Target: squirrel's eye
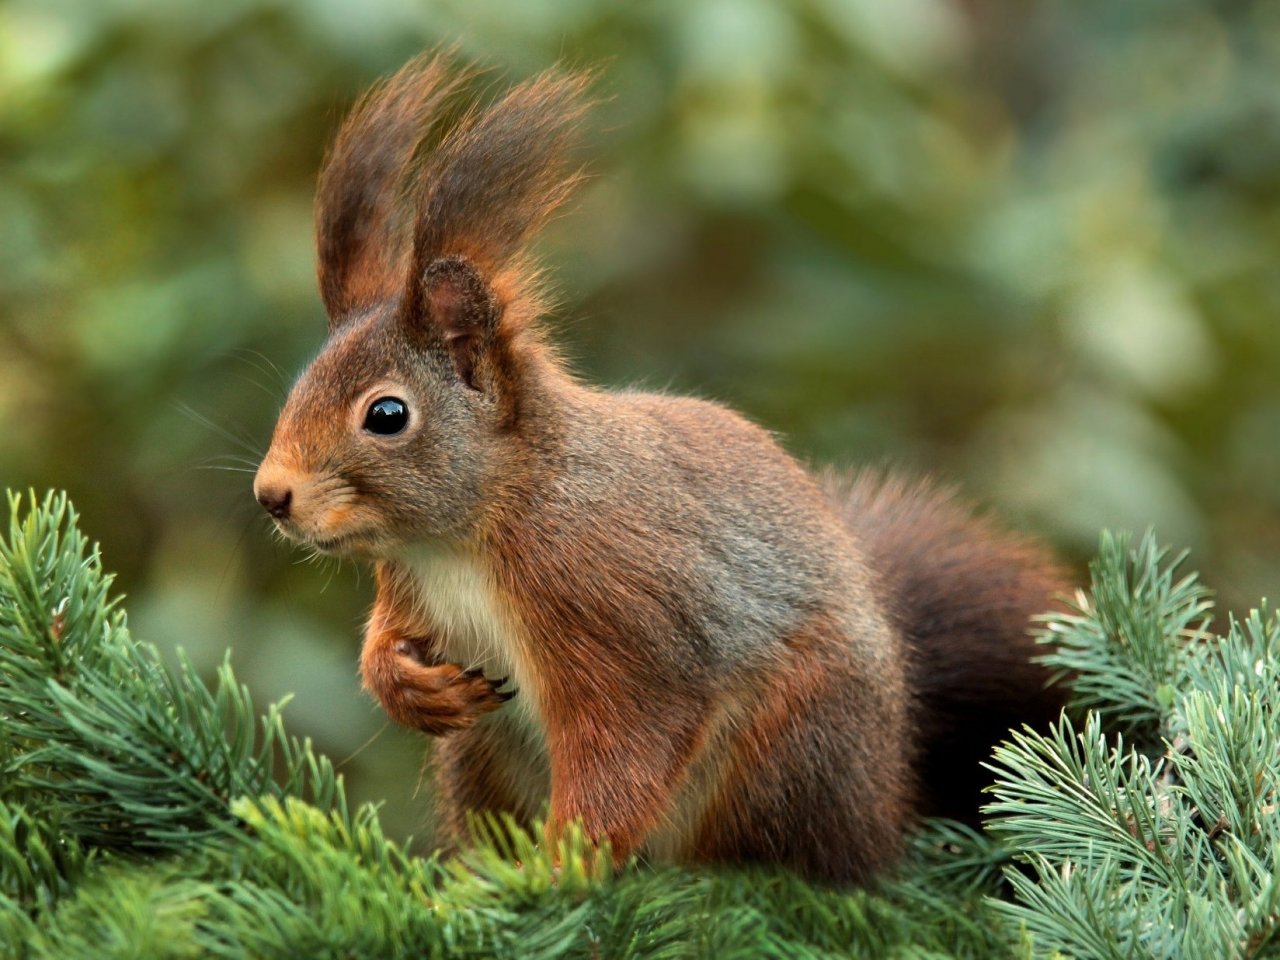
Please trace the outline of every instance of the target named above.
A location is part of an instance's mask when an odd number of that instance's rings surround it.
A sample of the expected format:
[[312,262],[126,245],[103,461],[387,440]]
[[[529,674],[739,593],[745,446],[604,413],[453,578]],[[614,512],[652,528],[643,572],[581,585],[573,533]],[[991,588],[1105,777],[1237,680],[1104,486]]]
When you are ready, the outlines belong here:
[[371,404],[366,414],[363,426],[366,431],[379,435],[393,435],[402,431],[408,423],[408,408],[404,402],[394,397],[382,397]]

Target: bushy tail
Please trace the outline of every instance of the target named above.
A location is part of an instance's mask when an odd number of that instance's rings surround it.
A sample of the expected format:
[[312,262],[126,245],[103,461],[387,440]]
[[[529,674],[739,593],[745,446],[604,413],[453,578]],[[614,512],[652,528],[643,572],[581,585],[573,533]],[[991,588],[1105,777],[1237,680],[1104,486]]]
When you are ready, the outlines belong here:
[[1005,532],[985,518],[976,516],[948,491],[871,471],[849,478],[829,477],[828,487],[840,513],[878,575],[883,598],[909,646],[909,684],[913,692],[923,813],[974,821],[989,776],[980,764],[990,756],[992,746],[1024,723],[1042,727],[1057,717],[1066,697],[1061,686],[1047,687],[1048,671],[1031,660],[1038,650],[1029,633],[1031,616],[1049,610],[1067,588],[1066,576],[1044,549]]

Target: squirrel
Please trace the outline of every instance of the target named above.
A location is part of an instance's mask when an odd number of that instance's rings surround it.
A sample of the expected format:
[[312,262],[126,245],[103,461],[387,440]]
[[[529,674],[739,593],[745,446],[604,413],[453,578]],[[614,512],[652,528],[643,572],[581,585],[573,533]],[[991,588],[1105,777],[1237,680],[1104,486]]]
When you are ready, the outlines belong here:
[[1065,699],[1036,658],[1029,620],[1064,590],[1064,575],[1046,550],[975,515],[947,491],[882,474],[813,473],[784,451],[770,433],[723,406],[703,400],[590,386],[575,377],[542,335],[547,299],[529,242],[583,178],[574,158],[588,104],[588,76],[551,70],[478,107],[466,95],[470,78],[441,55],[422,55],[365,95],[342,124],[317,181],[318,283],[330,322],[326,345],[289,392],[253,492],[283,533],[319,552],[374,561],[377,589],[359,657],[363,683],[395,722],[436,737],[438,825],[446,847],[467,842],[469,811],[505,812],[529,826],[545,815],[548,832],[579,819],[590,838],[610,843],[615,860],[778,865],[825,884],[863,884],[900,856],[906,831],[923,815],[976,818],[988,752],[1013,726],[1055,719]]

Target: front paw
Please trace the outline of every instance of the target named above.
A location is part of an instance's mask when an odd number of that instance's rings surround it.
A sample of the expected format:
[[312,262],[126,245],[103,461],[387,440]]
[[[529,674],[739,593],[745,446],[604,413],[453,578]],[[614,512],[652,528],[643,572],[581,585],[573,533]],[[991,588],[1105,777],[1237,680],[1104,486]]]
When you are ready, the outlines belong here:
[[515,696],[516,690],[501,691],[506,678],[490,680],[479,670],[468,670],[456,664],[424,664],[409,644],[396,644],[385,656],[365,665],[365,682],[395,722],[434,735],[465,729]]

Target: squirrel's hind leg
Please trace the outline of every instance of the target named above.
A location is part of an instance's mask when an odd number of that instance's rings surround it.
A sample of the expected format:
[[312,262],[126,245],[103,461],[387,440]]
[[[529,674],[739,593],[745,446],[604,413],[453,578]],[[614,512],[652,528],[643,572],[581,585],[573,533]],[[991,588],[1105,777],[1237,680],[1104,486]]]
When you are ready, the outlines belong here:
[[866,677],[863,667],[811,650],[796,658],[795,668],[775,673],[738,729],[728,752],[723,791],[709,804],[693,849],[693,859],[713,863],[754,863],[787,866],[810,880],[840,885],[862,883],[899,857],[905,827],[913,819],[914,791],[901,695],[886,697],[883,677]]
[[471,839],[468,814],[510,814],[523,829],[531,829],[536,819],[545,815],[550,789],[545,747],[534,732],[503,711],[486,717],[474,726],[438,739],[435,750],[436,824],[437,843],[446,852],[455,852],[467,846]]

